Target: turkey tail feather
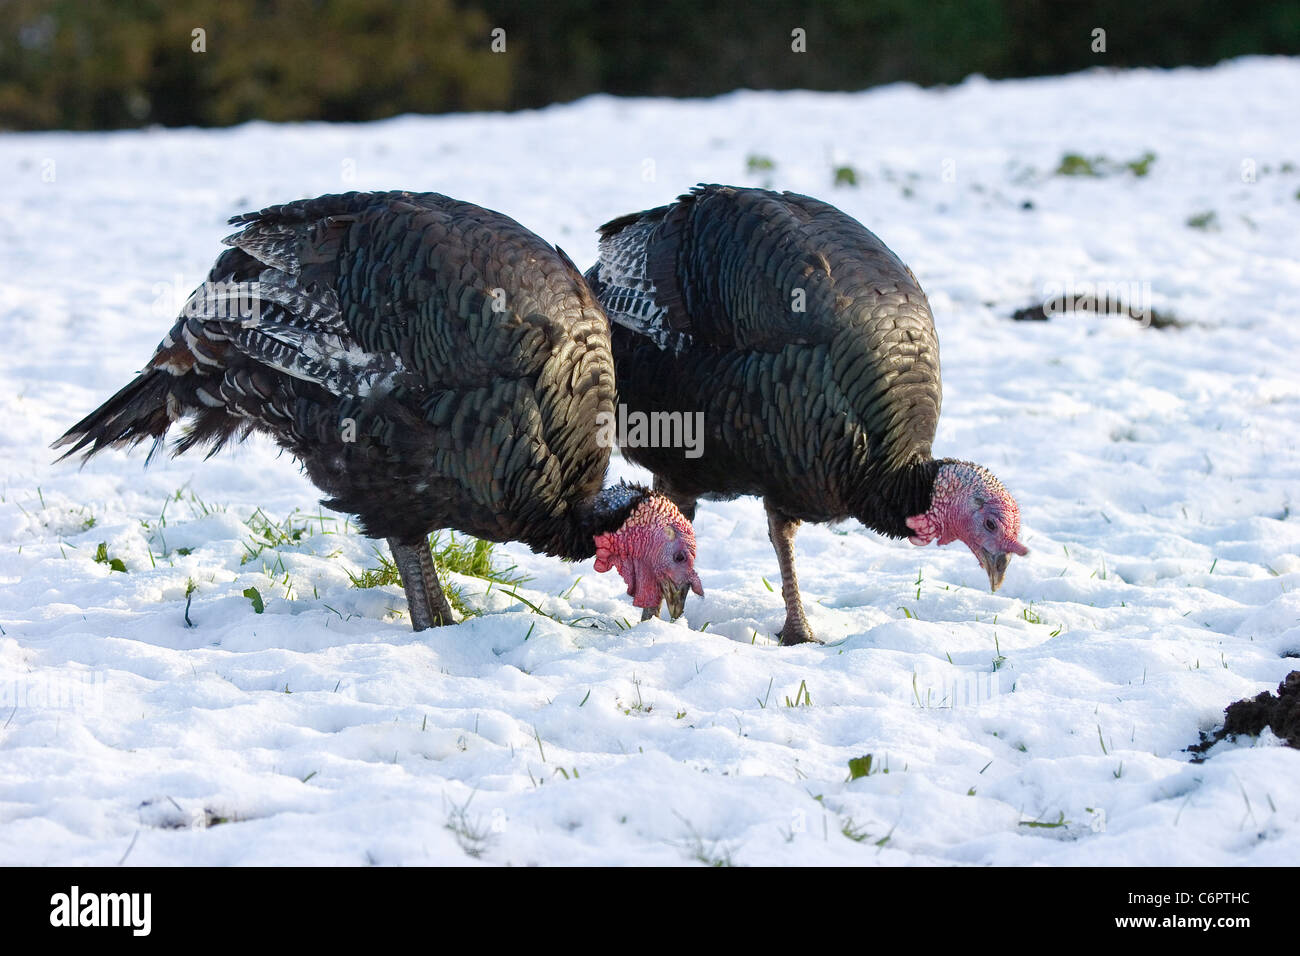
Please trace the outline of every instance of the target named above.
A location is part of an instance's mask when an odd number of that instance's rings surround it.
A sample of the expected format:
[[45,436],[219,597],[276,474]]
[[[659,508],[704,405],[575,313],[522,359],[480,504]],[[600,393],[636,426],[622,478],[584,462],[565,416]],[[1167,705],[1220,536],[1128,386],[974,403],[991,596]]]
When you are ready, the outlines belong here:
[[58,460],[63,460],[85,449],[83,461],[107,447],[130,447],[148,438],[155,439],[155,447],[150,453],[151,459],[173,419],[168,411],[169,386],[175,382],[175,377],[163,371],[151,369],[143,373],[70,429],[50,447],[55,448],[72,445]]

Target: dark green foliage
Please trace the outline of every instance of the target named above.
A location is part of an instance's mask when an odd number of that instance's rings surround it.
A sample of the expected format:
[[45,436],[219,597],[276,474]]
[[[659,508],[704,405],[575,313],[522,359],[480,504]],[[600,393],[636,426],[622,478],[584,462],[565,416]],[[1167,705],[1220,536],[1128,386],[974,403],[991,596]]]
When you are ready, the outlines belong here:
[[[7,0],[0,23],[0,128],[107,128],[146,125],[227,125],[252,119],[361,121],[410,112],[497,108],[507,105],[512,83],[510,57],[490,52],[490,25],[481,10],[461,8],[451,0],[392,3],[385,0],[181,0],[116,0],[112,3],[69,0]],[[205,52],[196,51],[195,29],[202,29]]]
[[[538,106],[599,91],[631,95],[699,96],[746,88],[858,89],[903,79],[925,84],[954,83],[975,72],[994,77],[1058,74],[1101,66],[1208,64],[1246,53],[1294,53],[1300,50],[1300,7],[1277,0],[1245,6],[1227,19],[1214,0],[1156,0],[1140,5],[1112,0],[1088,4],[1064,4],[1032,0],[939,0],[921,5],[908,0],[825,0],[815,4],[793,5],[776,0],[754,0],[741,4],[701,4],[693,0],[660,0],[650,16],[642,5],[605,3],[598,0],[481,0],[489,20],[517,39],[512,106]],[[1093,53],[1092,31],[1099,26],[1107,30],[1106,53]],[[798,26],[806,32],[806,53],[793,53],[791,31]]]
[[[1144,4],[1106,0],[1086,5],[1027,0],[939,0],[921,5],[905,0],[830,0],[805,6],[765,0],[741,4],[700,4],[694,0],[662,0],[651,7],[591,0],[277,0],[118,0],[109,4],[70,0],[7,0],[0,23],[0,127],[39,129],[235,123],[249,118],[362,120],[409,112],[535,107],[603,91],[623,95],[700,96],[744,88],[858,89],[902,79],[924,84],[954,83],[975,72],[994,77],[1058,74],[1096,67],[1207,65],[1235,55],[1300,53],[1300,6],[1281,0],[1267,0],[1225,13],[1214,0],[1152,0]],[[192,51],[194,28],[206,29],[206,54]],[[505,29],[506,52],[492,53],[492,30]],[[1106,52],[1093,52],[1093,29],[1106,28]],[[803,30],[806,53],[792,50],[795,28]]]

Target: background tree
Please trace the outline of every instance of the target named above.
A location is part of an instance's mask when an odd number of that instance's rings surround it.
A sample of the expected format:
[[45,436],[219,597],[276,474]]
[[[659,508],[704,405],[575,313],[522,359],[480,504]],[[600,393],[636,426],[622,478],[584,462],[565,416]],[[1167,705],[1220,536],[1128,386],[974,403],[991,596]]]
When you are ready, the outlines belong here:
[[[0,0],[0,129],[103,128],[143,125],[225,125],[251,119],[361,121],[403,113],[536,107],[597,92],[627,95],[709,96],[739,88],[854,90],[885,82],[954,83],[975,72],[994,77],[1056,74],[1094,67],[1205,65],[1242,54],[1300,54],[1300,3],[1272,0],[1225,10],[1213,0],[1104,0],[1082,5],[1028,0],[831,0],[802,5],[768,0],[711,5],[692,0],[660,0],[652,5],[610,3],[606,0],[183,0]],[[807,53],[791,51],[791,30],[806,31]],[[506,30],[506,53],[490,50],[494,28]],[[1106,53],[1093,52],[1093,29],[1106,29]],[[192,30],[203,28],[206,53],[193,52]]]

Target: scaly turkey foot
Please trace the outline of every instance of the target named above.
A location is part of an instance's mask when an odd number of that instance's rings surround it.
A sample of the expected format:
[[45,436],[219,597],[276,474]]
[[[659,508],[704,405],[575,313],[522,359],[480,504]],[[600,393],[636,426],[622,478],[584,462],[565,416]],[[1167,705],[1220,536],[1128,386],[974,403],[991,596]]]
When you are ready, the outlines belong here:
[[781,646],[791,646],[806,643],[825,644],[822,640],[816,637],[806,622],[793,623],[788,620],[782,630],[775,635],[779,640]]

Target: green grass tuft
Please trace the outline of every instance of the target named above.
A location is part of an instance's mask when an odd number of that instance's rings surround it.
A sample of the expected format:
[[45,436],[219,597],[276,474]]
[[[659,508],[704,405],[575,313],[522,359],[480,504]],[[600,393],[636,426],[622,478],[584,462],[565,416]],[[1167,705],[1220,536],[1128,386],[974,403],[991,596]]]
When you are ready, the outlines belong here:
[[[436,532],[429,537],[430,552],[441,577],[446,571],[480,579],[495,584],[513,586],[526,583],[531,578],[518,572],[517,565],[501,568],[494,561],[496,544],[465,535],[458,536],[453,532],[447,532],[447,540],[442,539],[442,532]],[[351,585],[356,588],[367,589],[401,584],[400,573],[390,554],[383,548],[375,548],[378,567],[365,569],[358,573],[347,572]],[[464,589],[443,580],[443,590],[453,609],[463,618],[477,616],[483,612],[467,603]]]
[[[296,509],[279,522],[272,518],[261,508],[257,508],[244,523],[250,528],[250,536],[243,544],[246,553],[241,557],[241,566],[257,558],[265,551],[298,545],[304,536],[309,536],[314,533],[310,523],[316,519]],[[212,513],[206,504],[199,502],[204,514]]]
[[691,859],[706,866],[716,868],[727,868],[735,866],[732,848],[715,839],[706,843],[704,838],[688,820],[679,813],[672,811],[684,823],[689,832],[689,840],[681,845]]
[[808,706],[812,705],[811,697],[806,685],[806,681],[801,680],[793,702],[789,696],[785,696],[785,706],[789,707]]
[[379,562],[379,568],[366,569],[357,574],[347,571],[352,587],[362,589],[366,589],[401,584],[400,574],[395,563],[390,556],[384,549],[376,548],[376,557]]
[[1034,828],[1040,828],[1051,829],[1065,827],[1069,825],[1069,821],[1066,820],[1063,812],[1060,812],[1057,820],[1048,822],[1039,820],[1027,821],[1022,821],[1018,824],[1023,827]]
[[1145,151],[1142,155],[1130,160],[1117,162],[1103,155],[1096,156],[1089,158],[1077,153],[1065,153],[1055,171],[1055,175],[1089,177],[1096,178],[1129,172],[1138,178],[1146,177],[1157,157],[1153,151]]
[[108,554],[106,541],[98,544],[96,552],[94,556],[94,561],[109,566],[111,571],[127,573],[129,572],[121,558],[112,558]]
[[1099,160],[1090,160],[1078,153],[1068,153],[1063,156],[1055,175],[1096,177],[1101,175],[1097,167]]
[[1156,158],[1156,153],[1149,151],[1145,151],[1142,156],[1136,159],[1128,161],[1123,165],[1137,177],[1143,177],[1147,175],[1152,165]]
[[857,826],[851,817],[845,817],[842,822],[841,829],[842,835],[851,840],[859,843],[864,842],[870,838],[870,834],[865,827],[861,827]]
[[833,168],[833,186],[838,188],[843,186],[852,187],[857,187],[859,183],[859,179],[857,171],[850,165],[840,165]]
[[475,793],[472,792],[463,805],[448,803],[445,828],[451,832],[462,851],[468,856],[475,859],[481,858],[496,835],[490,823],[483,823],[480,818],[471,819],[467,811]]

